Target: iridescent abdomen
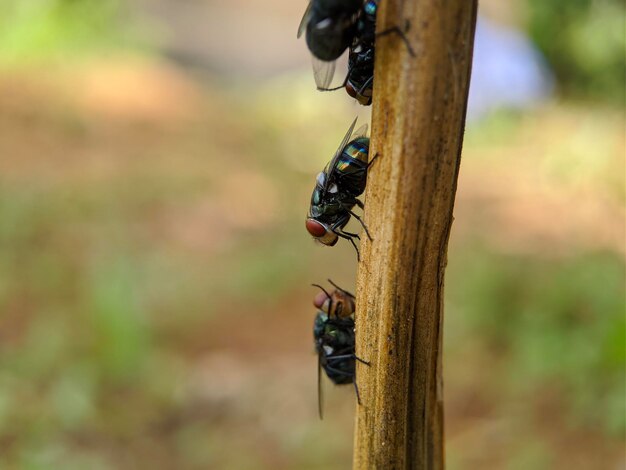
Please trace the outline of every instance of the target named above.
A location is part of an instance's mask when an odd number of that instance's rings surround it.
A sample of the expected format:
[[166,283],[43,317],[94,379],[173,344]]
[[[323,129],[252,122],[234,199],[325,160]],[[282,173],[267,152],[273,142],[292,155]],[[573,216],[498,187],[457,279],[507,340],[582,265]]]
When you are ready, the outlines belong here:
[[369,143],[369,138],[365,137],[360,137],[347,144],[337,161],[335,167],[337,184],[340,188],[340,191],[344,191],[354,197],[356,197],[364,191],[366,185]]
[[[339,160],[341,161],[345,157],[354,159],[363,162],[367,164],[368,160],[369,142],[369,137],[359,137],[346,145]],[[338,168],[341,172],[341,167],[338,162]]]
[[355,358],[348,358],[334,359],[332,355],[330,356],[325,356],[322,361],[322,366],[330,380],[337,385],[352,383],[354,381],[355,371]]
[[329,319],[329,315],[322,311],[318,311],[314,323],[314,332],[315,346],[319,357],[320,365],[324,370],[330,380],[336,384],[345,384],[353,382],[355,373],[355,365],[354,350],[355,346],[354,325],[354,321],[353,317],[340,318]]

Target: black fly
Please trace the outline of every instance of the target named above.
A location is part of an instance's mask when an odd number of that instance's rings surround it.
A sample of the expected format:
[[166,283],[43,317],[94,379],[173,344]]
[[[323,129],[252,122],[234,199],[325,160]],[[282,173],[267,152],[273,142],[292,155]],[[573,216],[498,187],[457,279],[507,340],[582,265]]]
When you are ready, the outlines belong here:
[[363,209],[363,204],[358,198],[365,190],[368,169],[376,157],[369,161],[369,139],[366,135],[367,125],[362,126],[353,134],[353,130],[357,120],[355,119],[349,129],[333,157],[322,172],[317,177],[315,187],[312,194],[310,209],[305,225],[307,230],[313,237],[324,245],[334,246],[340,237],[349,240],[357,252],[359,258],[359,251],[354,240],[360,237],[356,234],[343,230],[352,216],[357,219],[364,229],[367,236],[372,240],[368,230],[359,216],[352,211],[355,205]]
[[333,61],[340,57],[344,51],[352,45],[356,31],[356,22],[358,14],[364,0],[311,0],[301,21],[298,31],[298,38],[306,31],[306,43],[313,56],[322,61]]
[[[309,43],[308,26],[307,30],[307,43],[314,57],[313,62],[314,76],[318,90],[323,91],[332,91],[345,88],[347,93],[363,105],[370,105],[372,101],[375,53],[375,41],[377,37],[396,34],[404,41],[411,55],[415,55],[405,35],[397,26],[376,34],[376,17],[378,6],[378,0],[368,0],[360,3],[355,22],[349,21],[344,22],[340,28],[337,21],[327,23],[338,25],[330,32],[318,31],[318,35],[310,37],[314,47]],[[338,31],[342,31],[341,47],[337,47],[336,51],[344,52],[348,34],[353,34],[349,45],[348,72],[342,84],[337,87],[329,88],[333,79],[335,70],[335,60],[340,54],[333,58],[316,53],[317,48],[322,48],[322,45],[329,41],[335,44],[340,44]],[[306,22],[307,17],[306,12],[302,22]],[[309,8],[317,2],[311,1]]]
[[369,366],[369,363],[355,356],[355,341],[354,322],[355,300],[354,295],[342,289],[329,280],[335,289],[332,294],[328,292],[321,286],[313,284],[322,291],[314,300],[314,305],[319,309],[315,318],[313,332],[316,351],[318,355],[318,407],[320,418],[323,416],[321,370],[323,370],[332,382],[339,385],[353,383],[359,405],[360,397],[355,378],[355,373],[356,360]]

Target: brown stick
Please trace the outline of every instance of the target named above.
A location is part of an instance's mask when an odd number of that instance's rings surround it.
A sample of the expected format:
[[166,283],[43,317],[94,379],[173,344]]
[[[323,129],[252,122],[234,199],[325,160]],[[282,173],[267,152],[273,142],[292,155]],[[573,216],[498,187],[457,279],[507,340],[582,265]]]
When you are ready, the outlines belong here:
[[397,26],[404,30],[408,18],[411,26],[406,35],[416,53],[414,58],[397,35],[390,34],[377,38],[371,155],[380,154],[369,173],[366,195],[366,223],[373,237],[372,243],[362,236],[361,248],[362,258],[357,279],[357,356],[371,363],[370,367],[359,364],[357,374],[362,403],[357,409],[354,458],[354,469],[444,469],[442,366],[443,281],[462,144],[478,0],[386,0],[380,2],[377,27],[379,32]]

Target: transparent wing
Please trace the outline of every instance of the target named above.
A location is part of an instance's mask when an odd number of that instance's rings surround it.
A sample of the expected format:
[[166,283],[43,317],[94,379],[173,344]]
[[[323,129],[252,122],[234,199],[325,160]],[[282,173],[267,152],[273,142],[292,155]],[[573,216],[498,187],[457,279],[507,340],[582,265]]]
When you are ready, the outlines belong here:
[[359,137],[367,137],[368,125],[367,123],[357,129],[352,135],[350,140],[353,140]]
[[333,157],[329,163],[326,168],[326,172],[327,176],[324,189],[327,190],[332,182],[330,176],[335,165],[337,160],[350,140],[353,131],[357,121],[358,116],[352,123]]
[[314,78],[318,89],[326,90],[329,89],[335,73],[336,62],[334,61],[329,62],[320,60],[312,55],[312,62]]
[[318,354],[318,375],[317,379],[318,383],[318,411],[320,419],[323,419],[323,396],[322,377],[322,373],[321,360]]
[[305,31],[309,20],[311,15],[312,7],[312,2],[309,2],[308,6],[307,7],[299,25],[297,34],[297,38],[300,38]]

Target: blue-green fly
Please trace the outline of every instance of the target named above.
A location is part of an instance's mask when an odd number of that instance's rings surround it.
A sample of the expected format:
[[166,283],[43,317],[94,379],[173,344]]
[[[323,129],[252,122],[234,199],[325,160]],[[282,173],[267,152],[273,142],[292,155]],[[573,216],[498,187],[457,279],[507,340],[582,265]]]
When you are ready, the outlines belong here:
[[[345,88],[346,92],[361,104],[368,107],[372,102],[374,74],[375,50],[375,42],[378,37],[395,34],[403,40],[411,56],[415,55],[405,33],[396,26],[380,32],[376,34],[376,18],[379,0],[365,0],[362,4],[357,15],[357,19],[350,31],[353,35],[352,41],[349,48],[348,65],[348,71],[342,84],[331,88],[331,84],[335,73],[335,62],[313,59],[313,72],[318,91],[333,91]],[[408,30],[410,24],[406,23],[404,30]]]
[[361,404],[359,392],[356,382],[356,360],[369,366],[369,363],[357,357],[355,353],[355,323],[354,319],[355,305],[355,299],[354,295],[342,289],[330,280],[328,280],[336,289],[331,293],[319,285],[313,284],[322,291],[314,298],[314,304],[318,310],[314,322],[313,333],[316,351],[318,356],[318,408],[321,419],[323,415],[323,400],[321,371],[323,370],[331,381],[337,385],[348,384],[354,384],[358,404]]
[[366,135],[367,131],[367,124],[352,133],[358,119],[355,119],[349,129],[333,157],[322,172],[318,174],[312,195],[310,209],[305,225],[307,230],[313,237],[324,245],[333,246],[340,237],[349,240],[357,252],[357,259],[360,253],[353,239],[360,239],[356,233],[345,232],[344,228],[352,216],[359,221],[367,235],[371,239],[368,229],[359,216],[354,213],[352,209],[356,206],[363,209],[363,204],[358,198],[363,192],[366,186],[368,169],[377,156],[369,160],[369,139]]

